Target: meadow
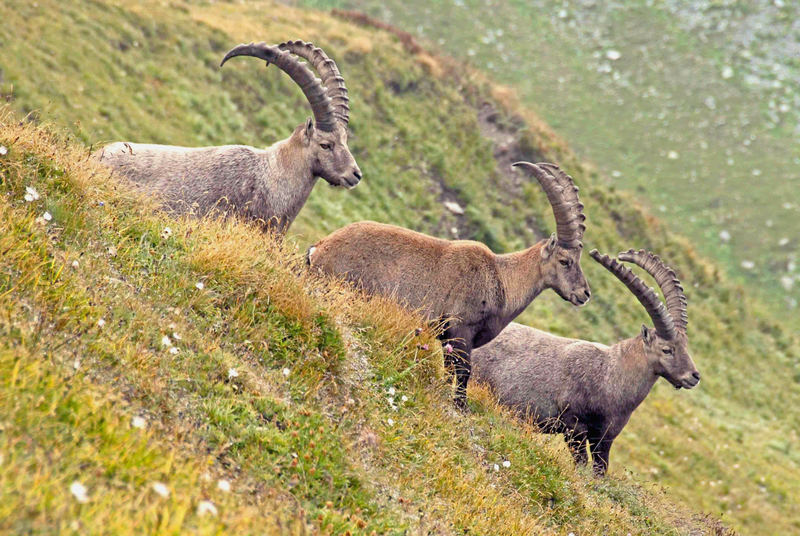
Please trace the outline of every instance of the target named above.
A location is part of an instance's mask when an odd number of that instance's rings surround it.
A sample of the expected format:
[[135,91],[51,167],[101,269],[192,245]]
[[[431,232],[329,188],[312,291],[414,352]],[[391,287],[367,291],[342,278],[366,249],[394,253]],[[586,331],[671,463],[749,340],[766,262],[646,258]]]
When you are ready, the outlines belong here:
[[[665,214],[609,181],[602,169],[575,154],[571,130],[548,122],[525,104],[526,92],[500,85],[488,74],[385,31],[328,13],[261,1],[238,4],[191,2],[42,2],[0,4],[0,92],[7,101],[0,127],[0,211],[0,335],[2,431],[0,438],[0,529],[11,532],[204,533],[230,532],[411,533],[722,533],[725,525],[749,534],[791,532],[800,529],[794,508],[800,499],[799,413],[800,349],[795,320],[784,316]],[[585,245],[612,253],[631,247],[652,248],[674,265],[688,292],[691,348],[704,380],[696,390],[680,393],[660,381],[614,445],[609,479],[597,480],[574,468],[560,439],[541,436],[505,415],[480,386],[470,390],[471,415],[460,416],[451,407],[440,354],[429,330],[417,337],[420,319],[384,301],[371,301],[338,284],[315,279],[302,269],[302,252],[317,238],[353,220],[374,218],[442,236],[481,239],[498,252],[523,248],[553,231],[552,215],[539,187],[507,169],[513,159],[558,161],[581,187],[589,223]],[[279,41],[299,37],[316,42],[338,61],[351,94],[351,146],[365,177],[352,192],[317,186],[282,246],[244,224],[176,220],[159,213],[88,159],[91,148],[116,139],[191,145],[241,143],[264,145],[286,136],[310,114],[302,95],[285,75],[254,60],[216,66],[232,45],[253,40]],[[537,299],[519,320],[560,334],[610,342],[634,335],[648,318],[631,294],[587,258],[583,264],[595,298],[579,311],[549,292]],[[68,491],[74,481],[88,488],[85,504]],[[459,202],[465,214],[453,214],[442,202]],[[26,187],[34,188],[40,198],[25,202]]]

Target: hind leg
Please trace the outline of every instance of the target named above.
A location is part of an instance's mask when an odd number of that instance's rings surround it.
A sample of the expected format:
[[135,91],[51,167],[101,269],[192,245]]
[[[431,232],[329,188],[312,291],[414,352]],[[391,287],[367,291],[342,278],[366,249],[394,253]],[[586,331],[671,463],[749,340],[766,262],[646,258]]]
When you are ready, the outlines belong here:
[[588,460],[587,443],[587,430],[585,426],[579,426],[574,429],[564,431],[564,438],[575,462],[577,466],[582,466],[586,465]]

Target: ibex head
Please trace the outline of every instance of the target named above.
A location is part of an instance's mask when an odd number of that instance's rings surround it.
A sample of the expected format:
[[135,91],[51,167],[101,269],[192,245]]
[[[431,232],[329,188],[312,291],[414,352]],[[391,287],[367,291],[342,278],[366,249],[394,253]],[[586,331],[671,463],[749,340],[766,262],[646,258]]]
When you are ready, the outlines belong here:
[[[362,174],[347,144],[347,127],[349,119],[349,100],[345,83],[335,63],[319,48],[310,43],[299,41],[288,41],[275,46],[262,43],[239,45],[228,52],[222,60],[221,65],[234,56],[246,55],[260,58],[277,66],[284,71],[300,86],[311,106],[314,119],[309,118],[304,125],[299,126],[293,135],[299,137],[314,176],[320,177],[333,186],[354,187],[361,180]],[[307,65],[297,60],[293,54],[307,60],[320,73],[321,79],[317,79]]]
[[554,164],[548,163],[533,164],[528,162],[517,162],[512,166],[525,168],[532,173],[544,190],[552,207],[558,230],[546,242],[541,249],[542,275],[546,287],[551,288],[562,298],[577,306],[584,305],[591,298],[591,292],[580,265],[582,249],[582,238],[585,230],[583,206],[578,197],[578,189],[571,177]]
[[696,386],[700,380],[700,375],[690,355],[688,347],[687,326],[688,318],[686,309],[687,303],[682,287],[673,270],[664,264],[658,256],[644,250],[635,251],[631,249],[618,255],[621,260],[634,263],[643,268],[655,279],[665,297],[666,306],[660,300],[653,289],[646,286],[643,281],[616,260],[593,250],[590,255],[624,283],[644,306],[654,323],[654,329],[642,325],[641,336],[645,356],[656,374],[663,377],[675,387],[690,389]]

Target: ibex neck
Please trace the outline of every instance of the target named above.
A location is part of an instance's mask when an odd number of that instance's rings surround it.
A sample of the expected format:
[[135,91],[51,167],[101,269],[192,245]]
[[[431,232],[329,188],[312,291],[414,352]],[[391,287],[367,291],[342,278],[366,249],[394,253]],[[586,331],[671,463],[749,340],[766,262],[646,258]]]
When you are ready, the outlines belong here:
[[542,241],[525,250],[508,254],[497,256],[497,267],[499,276],[505,292],[506,302],[506,316],[511,320],[519,314],[541,293],[544,288],[541,263],[541,250],[545,242]]
[[644,345],[641,335],[633,338],[624,340],[612,346],[609,353],[612,357],[612,365],[609,369],[607,381],[608,396],[615,400],[620,408],[626,411],[633,411],[648,395],[658,377],[646,357],[644,351]]
[[264,195],[271,200],[272,207],[280,226],[284,228],[289,226],[295,218],[305,203],[315,183],[315,178],[312,172],[312,166],[306,154],[306,149],[296,131],[291,137],[276,143],[266,149],[267,155],[267,165]]

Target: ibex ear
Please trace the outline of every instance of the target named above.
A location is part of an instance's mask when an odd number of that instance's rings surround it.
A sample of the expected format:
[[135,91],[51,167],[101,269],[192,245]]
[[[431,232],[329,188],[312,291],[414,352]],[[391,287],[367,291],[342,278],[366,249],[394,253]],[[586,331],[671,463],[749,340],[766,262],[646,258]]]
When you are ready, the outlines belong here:
[[553,233],[547,242],[542,250],[542,258],[547,258],[554,252],[557,242],[556,235],[557,234]]
[[309,117],[306,122],[305,127],[304,134],[305,132],[305,142],[308,143],[311,139],[313,135],[314,127],[313,120]]
[[652,333],[650,329],[644,324],[642,324],[641,333],[643,339],[645,343],[650,344],[652,341]]

